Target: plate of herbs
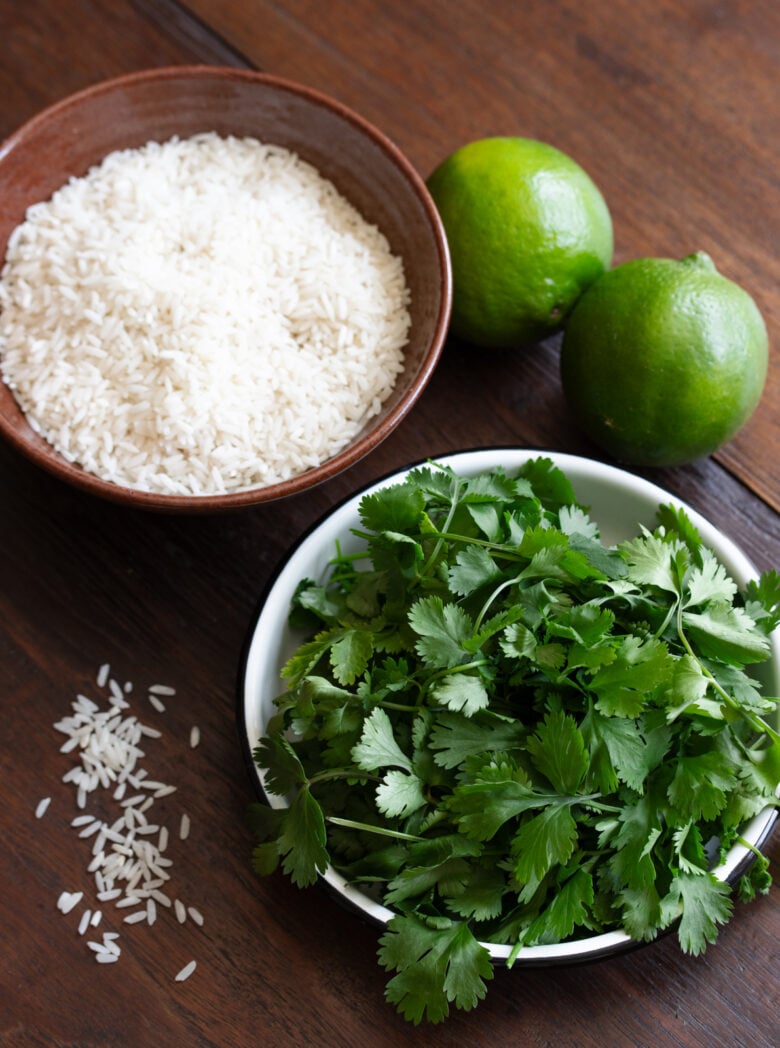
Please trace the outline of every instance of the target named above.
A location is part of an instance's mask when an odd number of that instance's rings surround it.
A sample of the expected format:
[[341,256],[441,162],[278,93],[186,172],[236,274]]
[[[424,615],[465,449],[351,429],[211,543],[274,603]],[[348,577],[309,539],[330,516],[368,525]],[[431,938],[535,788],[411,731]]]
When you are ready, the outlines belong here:
[[378,961],[388,972],[387,998],[409,1021],[441,1021],[452,1006],[470,1010],[484,997],[495,964],[557,964],[595,959],[674,933],[685,953],[702,954],[739,904],[769,890],[771,877],[761,849],[776,822],[780,758],[777,705],[780,688],[780,577],[775,570],[759,575],[737,546],[697,512],[643,478],[586,458],[514,449],[489,449],[456,454],[402,470],[346,500],[300,540],[282,564],[262,600],[245,649],[239,700],[240,732],[259,799],[250,812],[257,841],[252,863],[260,876],[281,869],[301,889],[321,880],[381,928]]

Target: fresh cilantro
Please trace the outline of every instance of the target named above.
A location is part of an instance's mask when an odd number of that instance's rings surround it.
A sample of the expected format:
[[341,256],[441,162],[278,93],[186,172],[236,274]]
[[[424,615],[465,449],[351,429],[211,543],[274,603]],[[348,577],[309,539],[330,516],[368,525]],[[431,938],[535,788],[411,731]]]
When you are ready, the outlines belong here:
[[[680,507],[659,506],[657,526],[611,548],[603,545],[596,525],[565,475],[547,458],[537,458],[512,475],[500,469],[467,478],[432,462],[360,501],[359,552],[343,556],[338,546],[324,578],[301,580],[291,601],[290,624],[302,640],[281,671],[286,689],[254,754],[267,792],[285,798],[286,807],[253,806],[249,816],[257,841],[251,862],[259,875],[281,870],[303,888],[331,865],[351,884],[369,886],[395,913],[380,941],[379,961],[390,973],[386,997],[412,1023],[443,1021],[452,1006],[471,1010],[484,996],[493,971],[485,943],[508,943],[510,965],[524,945],[555,943],[615,927],[648,942],[674,924],[683,951],[700,954],[732,913],[731,889],[712,873],[715,864],[740,838],[740,826],[768,805],[776,804],[780,767],[780,734],[771,724],[778,700],[762,694],[751,668],[770,656],[770,635],[780,623],[780,574],[768,571],[741,593]],[[767,860],[749,844],[755,860],[736,885],[735,895],[747,902],[772,884]]]
[[492,979],[493,971],[487,951],[476,939],[466,923],[443,919],[431,920],[413,916],[399,916],[392,919],[380,942],[379,960],[384,968],[398,972],[388,983],[387,998],[397,1005],[402,1015],[417,1025],[424,1017],[433,1022],[439,1022],[448,1015],[450,1001],[463,1010],[473,1009],[486,993],[485,980]]

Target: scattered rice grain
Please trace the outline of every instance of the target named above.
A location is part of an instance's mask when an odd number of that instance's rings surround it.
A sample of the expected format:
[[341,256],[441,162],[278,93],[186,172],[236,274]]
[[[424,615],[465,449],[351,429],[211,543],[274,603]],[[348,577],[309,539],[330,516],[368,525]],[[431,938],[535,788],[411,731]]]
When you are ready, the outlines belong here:
[[197,966],[195,960],[191,960],[188,964],[183,967],[175,976],[175,981],[180,982],[189,978],[195,970]]
[[58,907],[64,915],[71,912],[83,897],[83,892],[79,891],[74,893],[65,892],[61,893],[58,902]]
[[199,926],[203,926],[204,922],[204,919],[201,913],[195,907],[189,906],[187,908],[187,912],[190,918]]

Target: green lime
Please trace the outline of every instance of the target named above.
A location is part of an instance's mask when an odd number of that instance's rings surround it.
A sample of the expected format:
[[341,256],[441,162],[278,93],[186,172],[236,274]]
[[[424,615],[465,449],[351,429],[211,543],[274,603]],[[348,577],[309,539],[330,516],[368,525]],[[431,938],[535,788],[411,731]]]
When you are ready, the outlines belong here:
[[613,239],[611,218],[603,197],[586,172],[568,156],[548,144],[515,136],[477,140],[457,150],[440,164],[426,182],[442,219],[451,252],[453,279],[452,333],[463,340],[485,347],[512,347],[539,341],[559,328],[586,287],[612,263]]
[[562,344],[561,373],[565,397],[581,427],[595,442],[615,458],[629,464],[654,466],[682,464],[707,455],[732,438],[752,414],[761,397],[768,367],[768,336],[760,311],[748,292],[718,273],[708,254],[698,252],[679,261],[667,259],[641,259],[628,262],[602,275],[580,299],[569,320]]

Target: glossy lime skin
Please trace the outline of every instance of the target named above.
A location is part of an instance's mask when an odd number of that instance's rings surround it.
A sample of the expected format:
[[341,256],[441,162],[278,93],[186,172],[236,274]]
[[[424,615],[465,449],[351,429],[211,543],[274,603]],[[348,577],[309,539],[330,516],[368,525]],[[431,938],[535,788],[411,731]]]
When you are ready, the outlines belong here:
[[566,400],[583,430],[616,460],[635,465],[662,466],[692,462],[713,452],[736,434],[756,408],[764,387],[768,364],[768,339],[763,317],[749,293],[718,273],[708,255],[699,252],[680,261],[650,258],[627,262],[600,277],[580,299],[569,320],[562,344],[561,375]]
[[450,249],[453,274],[452,334],[477,346],[506,348],[537,342],[560,328],[582,292],[611,264],[613,249],[612,221],[604,198],[586,172],[564,153],[545,143],[518,137],[497,137],[471,142],[452,154],[428,177],[427,185],[442,218]]

